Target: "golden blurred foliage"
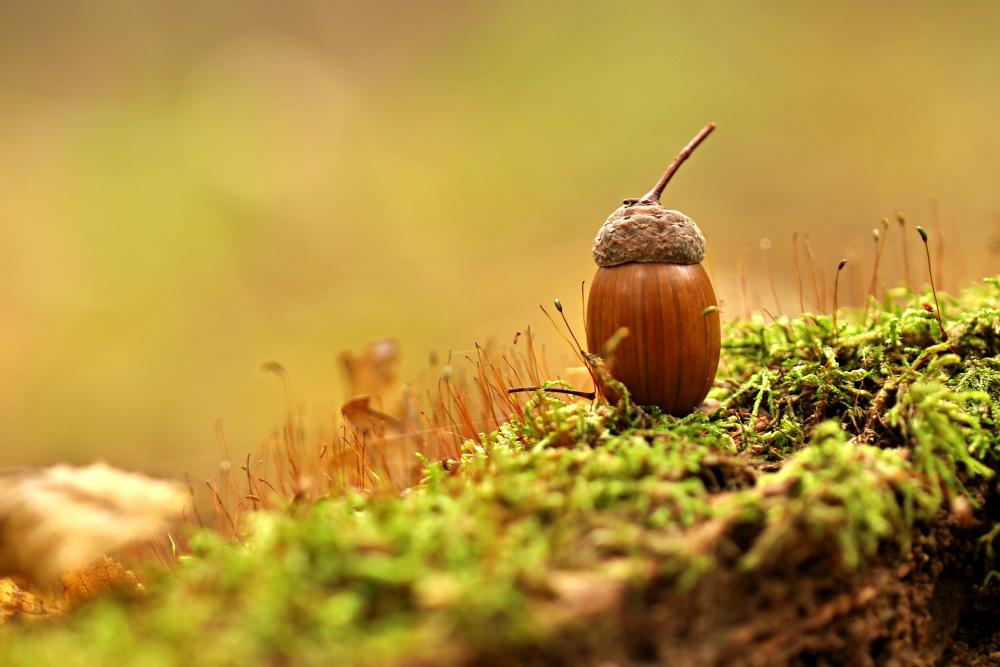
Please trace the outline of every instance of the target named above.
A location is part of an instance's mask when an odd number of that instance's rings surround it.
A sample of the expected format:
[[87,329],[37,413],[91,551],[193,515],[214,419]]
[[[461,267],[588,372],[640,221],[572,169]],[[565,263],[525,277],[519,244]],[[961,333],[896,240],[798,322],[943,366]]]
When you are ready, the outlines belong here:
[[[321,424],[351,392],[338,378],[338,351],[394,335],[406,351],[397,376],[403,386],[420,378],[428,352],[465,354],[475,340],[503,339],[530,322],[544,328],[535,305],[561,295],[574,322],[582,319],[574,296],[593,273],[590,246],[595,230],[621,199],[645,192],[689,135],[711,119],[720,130],[669,186],[663,202],[693,216],[709,240],[709,265],[726,316],[773,304],[763,267],[769,260],[785,308],[797,300],[790,250],[793,230],[807,236],[828,277],[845,256],[844,294],[868,285],[873,252],[869,230],[898,209],[945,240],[940,279],[951,290],[962,277],[997,271],[997,167],[1000,162],[1000,49],[995,48],[1000,5],[982,0],[946,5],[923,0],[909,3],[649,2],[366,2],[227,0],[47,4],[12,0],[0,22],[0,264],[0,466],[103,459],[148,470],[206,476],[219,457],[212,423],[221,418],[235,458],[257,444],[285,413],[282,399],[257,369],[262,359],[280,359],[295,387],[294,399]],[[900,278],[902,257],[894,245],[887,249],[882,272],[888,284]],[[556,345],[556,362],[571,354]]]

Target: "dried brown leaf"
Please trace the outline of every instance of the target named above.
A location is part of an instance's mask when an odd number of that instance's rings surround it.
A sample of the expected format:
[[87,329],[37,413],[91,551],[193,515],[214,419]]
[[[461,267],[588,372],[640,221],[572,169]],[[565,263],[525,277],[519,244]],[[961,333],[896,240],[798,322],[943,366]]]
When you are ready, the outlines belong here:
[[370,342],[359,355],[346,350],[340,357],[345,370],[352,394],[366,394],[377,395],[385,391],[392,391],[399,383],[398,375],[399,359],[399,343],[392,339],[384,339]]
[[18,576],[37,586],[51,586],[62,573],[83,568],[105,554],[162,529],[169,518],[180,513],[188,499],[183,487],[177,484],[115,469],[102,463],[81,467],[61,465],[37,470],[14,471],[0,474],[0,576]]
[[400,354],[398,342],[392,339],[383,339],[369,343],[359,355],[348,351],[342,353],[341,361],[348,383],[350,395],[355,397],[368,396],[377,412],[391,417],[405,424],[416,420],[416,404],[411,390],[400,381],[399,376]]
[[350,399],[341,407],[341,412],[354,428],[361,432],[377,431],[382,426],[391,428],[397,432],[402,432],[405,427],[394,417],[374,409],[370,406],[371,396],[361,395]]
[[366,395],[360,395],[347,400],[341,408],[341,412],[346,419],[357,429],[366,429],[370,420],[370,396]]
[[10,578],[0,578],[0,625],[11,619],[28,620],[35,620],[43,618],[59,612],[47,606],[41,598],[21,588]]
[[139,582],[131,571],[125,569],[118,561],[106,556],[99,559],[84,569],[63,573],[60,579],[63,585],[66,603],[71,607],[81,602],[95,597],[109,590],[118,589],[130,592],[138,592],[141,588]]

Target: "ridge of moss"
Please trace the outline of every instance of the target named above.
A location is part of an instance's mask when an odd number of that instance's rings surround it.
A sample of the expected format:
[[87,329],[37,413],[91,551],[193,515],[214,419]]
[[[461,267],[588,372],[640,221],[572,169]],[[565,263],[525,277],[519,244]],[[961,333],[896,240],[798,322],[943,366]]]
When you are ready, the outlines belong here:
[[[519,418],[465,447],[459,462],[427,462],[425,482],[403,495],[345,495],[277,514],[255,514],[244,546],[202,532],[178,568],[149,583],[149,596],[138,602],[104,598],[57,624],[0,630],[0,663],[7,665],[80,665],[109,664],[178,665],[462,663],[472,657],[544,642],[565,628],[624,605],[642,604],[634,594],[652,586],[688,590],[719,567],[766,573],[821,559],[848,572],[907,552],[914,532],[963,496],[979,511],[970,487],[1000,469],[1000,433],[997,426],[1000,392],[1000,283],[991,279],[942,304],[949,338],[943,342],[926,296],[892,291],[867,322],[843,320],[834,332],[832,317],[821,315],[736,322],[727,326],[715,414],[674,418],[619,405],[580,402],[537,392]],[[986,540],[984,572],[991,568],[993,538]]]

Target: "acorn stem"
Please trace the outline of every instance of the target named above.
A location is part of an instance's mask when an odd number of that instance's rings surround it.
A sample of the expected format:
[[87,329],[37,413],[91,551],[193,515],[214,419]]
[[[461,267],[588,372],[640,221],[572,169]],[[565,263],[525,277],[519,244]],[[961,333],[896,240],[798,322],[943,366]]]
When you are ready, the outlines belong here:
[[637,201],[640,203],[646,204],[653,203],[658,203],[665,188],[675,173],[694,151],[708,136],[716,127],[715,123],[709,123],[685,146],[668,167],[663,175],[652,190]]

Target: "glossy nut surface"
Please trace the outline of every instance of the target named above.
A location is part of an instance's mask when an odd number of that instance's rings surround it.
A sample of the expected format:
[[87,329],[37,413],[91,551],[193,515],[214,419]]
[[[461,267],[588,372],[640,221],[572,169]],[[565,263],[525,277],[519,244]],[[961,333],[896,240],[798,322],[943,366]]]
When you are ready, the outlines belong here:
[[[703,401],[712,385],[718,368],[721,340],[720,317],[717,309],[705,314],[705,309],[718,303],[706,272],[700,264],[628,263],[617,266],[599,268],[591,286],[586,315],[588,348],[593,353],[604,357],[604,345],[622,326],[630,332],[607,362],[612,376],[628,388],[634,401],[641,405],[656,405],[666,413],[680,416],[689,413]],[[612,402],[618,398],[607,386],[601,389]]]

